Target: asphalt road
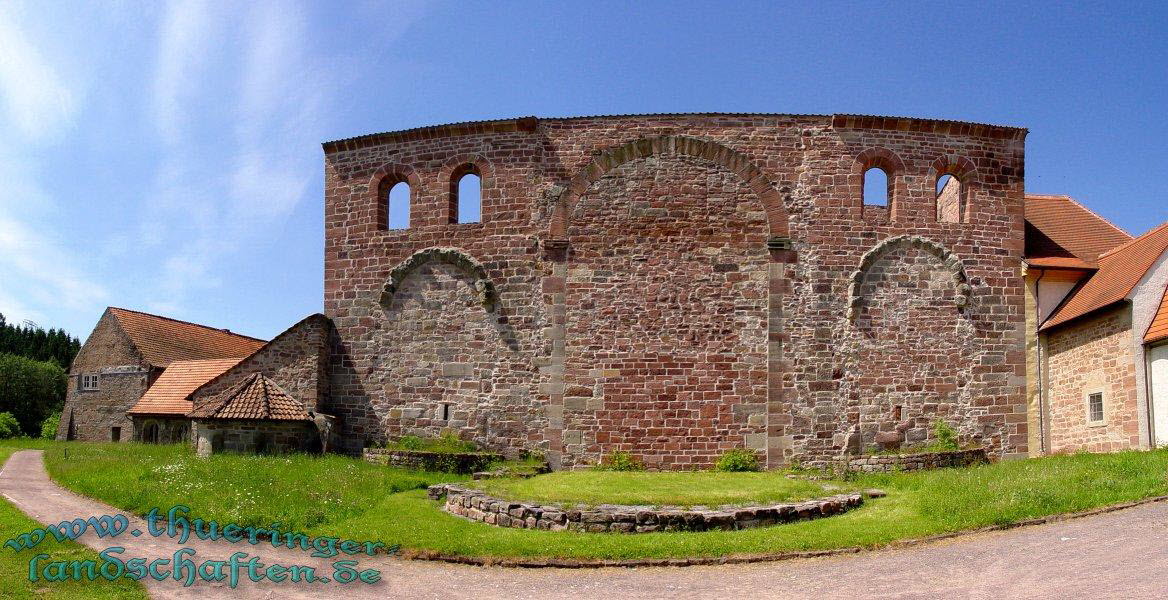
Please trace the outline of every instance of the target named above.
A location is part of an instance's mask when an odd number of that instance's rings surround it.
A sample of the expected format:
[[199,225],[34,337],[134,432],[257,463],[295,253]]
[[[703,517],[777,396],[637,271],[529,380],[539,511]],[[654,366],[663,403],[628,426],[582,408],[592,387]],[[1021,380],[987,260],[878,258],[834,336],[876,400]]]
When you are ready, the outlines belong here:
[[[382,579],[376,583],[253,583],[245,579],[235,590],[222,583],[200,582],[186,589],[172,580],[146,582],[153,598],[344,598],[352,600],[395,597],[487,600],[497,598],[594,598],[617,599],[666,598],[863,598],[867,599],[954,598],[986,599],[1093,598],[1139,599],[1168,597],[1168,503],[1160,502],[1095,516],[999,532],[971,535],[931,544],[841,556],[756,564],[677,568],[613,569],[507,569],[400,560],[384,556],[357,557],[360,569],[378,569]],[[117,510],[59,487],[47,477],[39,450],[15,452],[0,473],[0,494],[41,523],[55,523],[80,517],[120,514]],[[263,563],[316,566],[320,574],[331,574],[333,559],[315,559],[300,551],[191,539],[185,546],[195,550],[197,562],[207,559],[223,560],[237,550],[260,556]],[[115,542],[126,548],[125,557],[170,557],[180,546],[169,538],[123,534]],[[99,551],[116,543],[90,533],[78,540]],[[130,529],[147,530],[144,521],[130,517]],[[0,532],[4,539],[19,532]]]

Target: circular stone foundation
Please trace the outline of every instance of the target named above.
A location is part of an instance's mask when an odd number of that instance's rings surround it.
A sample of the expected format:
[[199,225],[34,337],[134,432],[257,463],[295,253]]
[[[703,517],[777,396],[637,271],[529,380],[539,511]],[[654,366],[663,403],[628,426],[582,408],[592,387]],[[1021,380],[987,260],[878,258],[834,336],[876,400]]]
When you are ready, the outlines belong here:
[[532,504],[498,499],[480,491],[453,484],[441,484],[428,487],[429,497],[434,500],[446,500],[442,510],[454,515],[500,527],[535,529],[555,531],[630,533],[647,533],[661,531],[699,531],[747,529],[826,517],[843,513],[861,505],[865,499],[862,493],[848,493],[799,502],[740,507],[692,508],[621,505],[601,505],[587,508]]

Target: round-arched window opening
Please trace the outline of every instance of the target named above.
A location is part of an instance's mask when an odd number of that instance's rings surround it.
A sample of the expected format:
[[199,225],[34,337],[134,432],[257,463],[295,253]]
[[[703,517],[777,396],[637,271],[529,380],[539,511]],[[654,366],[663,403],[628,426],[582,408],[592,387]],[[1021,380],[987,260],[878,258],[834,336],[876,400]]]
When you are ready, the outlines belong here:
[[863,189],[863,204],[871,206],[888,206],[889,192],[889,180],[887,172],[877,166],[866,170],[864,174]]
[[964,196],[961,182],[956,176],[949,174],[943,174],[937,178],[935,189],[936,209],[937,220],[941,222],[956,223],[962,222],[964,210]]
[[392,185],[388,192],[386,200],[388,207],[388,217],[387,228],[391,230],[409,229],[410,224],[411,190],[410,185],[405,181],[399,181]]
[[142,442],[149,443],[155,444],[159,443],[159,427],[157,423],[152,422],[145,425],[142,436]]
[[482,204],[481,198],[482,188],[481,174],[478,168],[472,164],[466,164],[454,170],[451,181],[451,222],[461,224],[482,222],[481,210]]

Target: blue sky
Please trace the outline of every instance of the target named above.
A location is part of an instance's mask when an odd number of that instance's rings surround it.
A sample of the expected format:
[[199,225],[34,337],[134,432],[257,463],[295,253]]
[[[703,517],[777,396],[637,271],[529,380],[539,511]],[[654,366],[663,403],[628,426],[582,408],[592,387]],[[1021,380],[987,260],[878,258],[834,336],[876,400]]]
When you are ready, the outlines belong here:
[[1071,195],[1131,232],[1139,234],[1168,218],[1166,142],[1168,138],[1168,13],[1163,2],[1115,9],[1104,5],[938,3],[522,2],[110,2],[94,4],[0,0],[0,312],[86,336],[106,304],[142,309],[268,338],[322,306],[322,140],[455,121],[509,117],[693,111],[884,114],[942,118],[1027,126],[1027,191]]

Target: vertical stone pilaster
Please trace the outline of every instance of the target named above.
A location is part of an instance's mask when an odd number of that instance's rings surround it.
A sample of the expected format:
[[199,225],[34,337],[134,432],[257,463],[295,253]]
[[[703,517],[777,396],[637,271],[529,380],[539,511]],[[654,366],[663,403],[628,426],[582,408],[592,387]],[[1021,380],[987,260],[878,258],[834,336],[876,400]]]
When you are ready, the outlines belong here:
[[786,390],[784,347],[790,339],[784,332],[782,303],[790,287],[790,272],[797,258],[795,251],[786,249],[772,249],[769,267],[768,364],[767,401],[767,427],[766,468],[775,468],[786,464],[791,450],[791,437],[788,430],[792,423],[791,402]]
[[544,277],[542,286],[548,324],[543,333],[548,355],[536,359],[539,372],[539,396],[546,398],[547,424],[544,434],[548,447],[548,460],[553,468],[561,468],[563,462],[565,421],[564,414],[564,371],[566,332],[566,283],[567,279],[566,246],[549,244],[549,253],[553,258],[550,275]]

